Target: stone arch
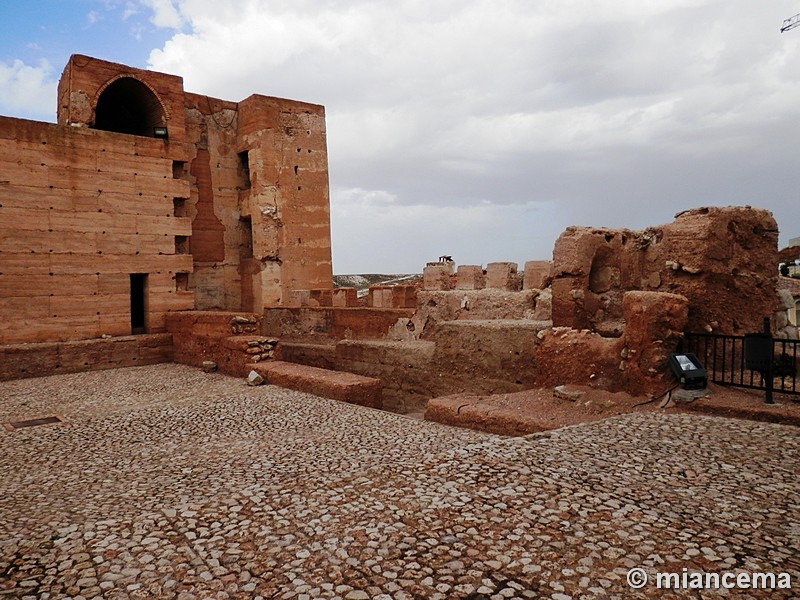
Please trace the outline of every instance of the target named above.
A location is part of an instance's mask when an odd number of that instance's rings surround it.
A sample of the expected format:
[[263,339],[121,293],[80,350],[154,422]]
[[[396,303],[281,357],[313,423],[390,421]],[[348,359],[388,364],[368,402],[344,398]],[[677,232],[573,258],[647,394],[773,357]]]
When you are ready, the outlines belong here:
[[169,116],[166,108],[156,92],[151,86],[130,74],[121,74],[108,81],[98,91],[94,105],[94,129],[150,137],[154,137],[154,127],[166,127]]

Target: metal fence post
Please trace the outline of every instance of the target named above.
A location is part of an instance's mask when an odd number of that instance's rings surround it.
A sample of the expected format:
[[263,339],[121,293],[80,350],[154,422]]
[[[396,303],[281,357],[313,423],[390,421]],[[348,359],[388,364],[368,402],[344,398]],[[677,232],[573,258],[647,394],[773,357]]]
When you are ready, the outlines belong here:
[[770,359],[766,365],[766,372],[764,376],[766,377],[765,386],[765,404],[774,404],[773,396],[774,376],[774,341],[772,338],[771,326],[769,317],[764,317],[763,324],[763,333],[770,336]]

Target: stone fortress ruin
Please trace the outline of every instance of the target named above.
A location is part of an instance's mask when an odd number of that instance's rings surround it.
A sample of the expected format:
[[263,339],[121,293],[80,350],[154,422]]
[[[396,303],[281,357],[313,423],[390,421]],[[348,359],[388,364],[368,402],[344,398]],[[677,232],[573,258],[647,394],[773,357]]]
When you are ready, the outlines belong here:
[[761,330],[764,317],[771,317],[775,337],[797,339],[794,287],[778,290],[778,227],[768,211],[747,207],[701,208],[679,213],[673,223],[640,231],[570,227],[556,241],[552,261],[471,266],[445,260],[425,266],[422,285],[373,286],[365,302],[350,288],[333,289],[325,117],[322,106],[255,95],[237,103],[184,91],[182,78],[74,55],[65,68],[58,89],[57,125],[3,117],[0,123],[0,380],[174,361],[244,376],[254,369],[270,382],[400,412],[423,410],[430,399],[455,393],[498,394],[567,383],[635,394],[659,393],[669,384],[667,358],[687,331],[741,334]]

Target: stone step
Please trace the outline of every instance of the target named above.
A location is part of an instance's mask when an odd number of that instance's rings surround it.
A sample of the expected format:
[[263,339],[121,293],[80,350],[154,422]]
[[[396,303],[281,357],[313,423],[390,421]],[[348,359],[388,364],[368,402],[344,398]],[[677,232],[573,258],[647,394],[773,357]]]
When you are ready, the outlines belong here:
[[378,409],[382,408],[381,391],[382,387],[379,379],[282,361],[271,361],[267,363],[255,363],[247,366],[261,375],[270,384],[285,388],[309,393],[349,403]]

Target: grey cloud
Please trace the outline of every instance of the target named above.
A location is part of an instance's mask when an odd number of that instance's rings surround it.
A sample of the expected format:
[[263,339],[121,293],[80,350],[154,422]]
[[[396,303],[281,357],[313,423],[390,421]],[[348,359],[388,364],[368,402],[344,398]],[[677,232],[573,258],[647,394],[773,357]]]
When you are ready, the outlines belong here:
[[[541,3],[470,0],[459,2],[307,0],[300,2],[233,2],[220,14],[214,2],[191,0],[176,3],[188,25],[150,58],[152,67],[182,74],[189,89],[236,100],[255,92],[326,104],[328,117],[334,239],[337,271],[362,270],[357,261],[378,255],[387,263],[397,263],[396,245],[364,250],[370,221],[358,218],[361,236],[349,231],[337,215],[346,213],[350,191],[376,192],[394,200],[386,215],[403,216],[408,241],[441,239],[442,245],[460,247],[464,240],[448,237],[461,228],[446,218],[465,218],[489,203],[498,209],[492,227],[506,223],[515,233],[495,232],[478,243],[487,257],[525,237],[519,227],[529,227],[538,257],[568,223],[637,228],[669,221],[677,211],[702,204],[752,204],[773,210],[788,238],[797,235],[794,182],[795,125],[800,115],[800,74],[795,66],[800,33],[778,34],[780,23],[797,9],[789,0],[770,2],[686,0],[636,4],[622,1]],[[391,218],[373,220],[375,242],[390,237]],[[530,217],[535,206],[547,206],[547,216]],[[421,265],[409,256],[405,270],[418,270]],[[430,229],[430,219],[444,219],[438,232]],[[532,211],[515,220],[515,211]]]

